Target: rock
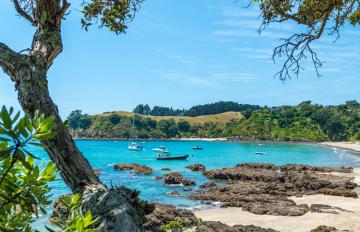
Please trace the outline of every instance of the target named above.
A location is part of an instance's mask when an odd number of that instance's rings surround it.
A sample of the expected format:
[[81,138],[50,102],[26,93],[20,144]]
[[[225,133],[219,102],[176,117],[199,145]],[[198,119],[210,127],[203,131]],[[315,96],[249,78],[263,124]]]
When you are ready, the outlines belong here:
[[245,226],[241,225],[229,226],[224,224],[220,222],[209,221],[205,221],[198,225],[195,231],[196,232],[276,232],[275,230],[271,229],[267,229],[259,227],[252,225],[247,225]]
[[192,164],[185,167],[193,171],[198,171],[202,172],[206,170],[205,166],[201,164]]
[[160,169],[163,171],[170,171],[172,169],[165,167]]
[[180,196],[180,193],[174,190],[175,191],[167,192],[166,194],[170,196]]
[[288,164],[280,166],[280,170],[284,172],[285,171],[289,172],[290,171],[305,172],[303,171],[312,172],[320,172],[324,173],[328,172],[332,172],[351,173],[353,170],[353,168],[349,167],[342,167],[338,168],[328,167],[320,167],[307,165],[295,164]]
[[215,187],[218,185],[216,183],[212,182],[207,182],[205,183],[200,185],[199,187],[202,188],[208,188]]
[[311,230],[310,232],[350,232],[347,230],[339,230],[334,227],[327,226],[323,225],[317,227],[316,228]]
[[69,194],[68,194],[60,196],[58,199],[57,199],[53,201],[53,209],[49,218],[49,220],[51,223],[60,222],[65,222],[69,216],[69,212],[68,208],[64,206],[61,202],[61,200],[65,197],[69,196]]
[[91,210],[94,218],[98,217],[100,219],[93,225],[100,228],[100,231],[113,232],[126,232],[130,231],[139,232],[143,232],[143,227],[144,217],[143,212],[145,212],[148,207],[144,207],[145,203],[138,198],[139,192],[131,190],[122,186],[121,187],[113,188],[106,191],[88,192],[83,194],[83,211]]
[[192,211],[184,209],[177,209],[175,206],[167,204],[155,204],[155,210],[151,213],[145,216],[145,221],[144,226],[145,230],[153,232],[161,232],[160,226],[165,224],[171,221],[178,220],[182,223],[190,225],[194,225],[197,220],[197,219]]
[[157,180],[163,179],[163,176],[155,176],[154,178]]
[[353,212],[337,207],[321,204],[313,204],[310,206],[310,210],[311,212],[322,213],[339,214],[340,211],[345,212]]
[[148,175],[153,173],[153,170],[149,167],[148,166],[135,163],[131,164],[116,164],[114,165],[114,169],[121,171],[126,170],[133,170],[133,173],[136,174],[144,174]]
[[[299,216],[304,214],[310,210],[307,205],[298,205],[287,197],[294,196],[301,196],[305,194],[323,194],[350,197],[357,197],[358,195],[354,190],[357,186],[350,177],[338,176],[327,174],[323,172],[335,170],[334,168],[326,168],[303,165],[286,165],[278,167],[272,164],[255,163],[237,165],[233,168],[226,168],[214,170],[209,170],[202,173],[209,178],[220,180],[227,180],[227,185],[223,186],[213,186],[203,190],[199,190],[187,197],[197,200],[222,202],[222,207],[240,207],[244,210],[257,214]],[[348,169],[341,170],[347,173]]]
[[[94,225],[94,226],[99,228],[101,232],[126,232],[130,231],[139,232],[143,232],[144,213],[146,212],[150,213],[154,208],[142,201],[138,197],[138,192],[126,188],[122,186],[110,189],[97,191],[93,190],[84,192],[82,197],[83,211],[91,210],[93,217],[98,219]],[[50,218],[50,222],[55,222],[64,223],[68,217],[70,212],[68,210],[59,200],[54,202],[53,211]]]
[[187,179],[180,174],[181,173],[175,172],[172,172],[168,173],[163,176],[165,186],[166,185],[177,185],[181,184],[185,186],[191,186],[196,185],[195,181],[188,179]]

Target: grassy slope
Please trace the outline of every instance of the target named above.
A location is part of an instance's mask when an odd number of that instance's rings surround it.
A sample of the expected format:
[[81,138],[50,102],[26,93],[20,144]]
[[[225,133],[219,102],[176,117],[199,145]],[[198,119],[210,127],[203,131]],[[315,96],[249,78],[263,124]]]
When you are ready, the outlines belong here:
[[[234,119],[238,120],[243,118],[242,114],[239,112],[225,112],[225,113],[210,115],[199,116],[195,117],[183,116],[142,116],[145,117],[149,117],[157,121],[159,121],[163,119],[175,119],[173,120],[178,121],[181,119],[188,121],[191,125],[198,124],[202,124],[207,122],[211,122],[215,123],[224,124],[229,121],[233,119]],[[109,116],[113,114],[117,114],[120,116],[131,116],[135,114],[131,112],[122,111],[118,111],[116,112],[106,113],[95,115],[97,117]]]

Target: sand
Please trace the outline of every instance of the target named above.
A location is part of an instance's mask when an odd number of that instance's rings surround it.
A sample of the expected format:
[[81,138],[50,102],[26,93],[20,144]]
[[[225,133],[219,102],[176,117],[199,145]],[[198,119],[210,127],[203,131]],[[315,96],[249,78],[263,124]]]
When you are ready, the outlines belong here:
[[211,142],[216,141],[227,141],[227,138],[179,138],[175,140],[186,141],[207,141]]
[[[195,212],[196,216],[205,221],[219,221],[228,225],[235,225],[237,224],[248,225],[252,224],[258,226],[266,228],[271,228],[283,232],[307,232],[320,225],[334,226],[338,229],[360,232],[360,198],[347,198],[343,197],[320,195],[309,195],[301,197],[291,197],[298,204],[322,204],[338,207],[352,212],[339,211],[339,214],[321,213],[306,213],[305,215],[295,217],[287,216],[258,215],[244,211],[240,208],[221,208],[198,211]],[[360,168],[356,168],[353,173],[346,174],[342,173],[333,173],[334,175],[353,176],[356,183],[360,184]],[[360,189],[359,187],[355,190],[360,194]]]
[[360,142],[324,142],[319,144],[321,145],[333,147],[344,149],[351,150],[351,151],[360,152]]

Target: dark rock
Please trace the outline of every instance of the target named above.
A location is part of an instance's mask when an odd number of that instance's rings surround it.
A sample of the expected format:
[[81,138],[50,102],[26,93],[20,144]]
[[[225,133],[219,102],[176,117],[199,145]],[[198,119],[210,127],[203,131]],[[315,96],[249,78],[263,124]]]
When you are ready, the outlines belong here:
[[340,211],[345,212],[353,212],[337,207],[321,204],[312,204],[310,207],[310,211],[313,212],[320,213],[324,213],[339,214]]
[[342,167],[338,168],[328,167],[320,167],[307,165],[295,164],[288,164],[280,166],[280,170],[284,172],[285,170],[286,172],[290,171],[305,172],[303,171],[310,172],[320,172],[324,173],[328,172],[332,172],[351,173],[353,170],[353,168],[349,167]]
[[70,195],[68,194],[60,196],[58,199],[57,199],[53,201],[53,209],[50,216],[49,220],[51,223],[60,222],[65,222],[69,216],[69,212],[68,208],[63,205],[61,201],[64,198]]
[[220,222],[208,221],[204,221],[196,228],[195,232],[276,232],[275,230],[271,229],[267,229],[259,227],[252,225],[245,225],[247,226],[241,225],[229,226],[224,224]]
[[122,186],[107,190],[92,192],[85,192],[83,195],[83,211],[91,210],[94,218],[99,218],[97,222],[93,226],[99,227],[100,231],[113,232],[126,232],[130,231],[139,232],[143,232],[144,212],[149,210],[149,206],[138,198],[139,192],[131,190]]
[[311,230],[310,232],[350,232],[347,230],[339,230],[334,227],[327,226],[323,225],[317,227],[316,228]]
[[[298,205],[287,197],[294,196],[301,196],[305,194],[323,194],[350,197],[358,197],[357,193],[353,191],[357,186],[350,177],[345,177],[326,174],[323,172],[335,170],[334,168],[322,168],[304,165],[286,165],[279,167],[272,164],[254,163],[237,165],[233,168],[228,168],[206,171],[202,174],[212,179],[227,180],[227,185],[223,186],[214,186],[204,190],[199,190],[188,197],[192,199],[208,201],[217,201],[222,202],[222,207],[240,207],[244,210],[252,212],[256,214],[283,215],[296,216],[302,215],[309,211],[308,205]],[[349,170],[344,168],[343,173]]]
[[182,223],[190,225],[194,225],[197,220],[193,212],[189,210],[183,209],[177,209],[175,206],[166,204],[155,204],[155,209],[152,213],[145,216],[145,219],[144,228],[149,231],[154,232],[161,232],[160,226],[165,224],[171,221],[178,220]]
[[216,183],[212,182],[207,182],[205,183],[200,185],[199,187],[202,188],[208,188],[215,187],[218,185]]
[[180,174],[181,173],[175,172],[172,172],[168,173],[163,176],[165,186],[166,185],[177,185],[181,184],[185,186],[191,186],[196,185],[195,181],[188,179],[187,179]]
[[[144,231],[143,226],[145,212],[151,213],[155,208],[138,198],[138,192],[122,187],[118,187],[107,190],[89,190],[83,193],[82,200],[83,206],[83,211],[91,210],[93,217],[98,219],[93,226],[98,227],[101,232],[105,231],[108,232],[127,232],[129,231],[140,232]],[[55,200],[53,207],[53,211],[49,220],[52,222],[64,223],[68,217],[70,212],[59,200]]]
[[170,196],[180,196],[180,193],[174,190],[175,191],[167,192],[166,194]]
[[114,169],[121,171],[126,170],[133,170],[133,173],[136,174],[144,174],[148,175],[153,173],[153,170],[149,167],[148,166],[135,163],[131,164],[116,164],[114,165]]
[[187,165],[189,166],[185,167],[193,171],[198,171],[202,172],[206,170],[205,166],[201,164],[190,164],[192,165]]
[[162,171],[170,171],[171,169],[166,167],[165,168],[161,168]]

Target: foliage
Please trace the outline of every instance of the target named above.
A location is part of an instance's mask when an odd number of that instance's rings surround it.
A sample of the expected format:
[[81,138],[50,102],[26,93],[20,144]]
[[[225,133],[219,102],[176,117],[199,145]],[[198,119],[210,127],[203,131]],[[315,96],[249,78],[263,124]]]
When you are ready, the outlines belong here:
[[[224,116],[222,115],[216,115],[211,119],[214,121],[195,122],[189,120],[196,118],[187,116],[175,117],[177,122],[170,117],[159,117],[134,115],[135,133],[139,139],[146,139],[151,138],[155,139],[181,137],[226,137],[250,140],[256,139],[267,140],[311,140],[315,141],[328,140],[358,140],[360,136],[360,104],[356,101],[348,101],[344,104],[336,106],[323,106],[306,101],[294,106],[264,107],[257,110],[248,108],[243,112],[244,118],[239,120],[229,118],[221,123],[214,120]],[[124,115],[118,115],[120,122],[116,125],[110,122],[113,114],[101,116],[86,116],[91,118],[92,123],[88,130],[77,129],[72,132],[78,137],[123,138],[128,138],[132,127],[132,117]]]
[[55,180],[55,165],[50,162],[40,171],[41,166],[33,161],[38,158],[29,150],[29,145],[41,146],[39,141],[53,138],[55,134],[53,131],[55,125],[53,116],[46,118],[36,112],[32,120],[28,114],[20,118],[20,112],[14,114],[12,107],[8,111],[4,106],[0,113],[0,231],[10,232],[21,231],[33,231],[29,224],[34,221],[34,214],[37,218],[40,213],[46,214],[45,208],[49,205],[48,195],[49,191],[48,182]]
[[323,62],[319,59],[317,54],[313,49],[312,44],[324,34],[334,36],[335,42],[340,36],[340,31],[347,23],[355,26],[360,24],[360,0],[345,0],[345,1],[331,0],[252,0],[252,2],[259,5],[263,21],[260,30],[265,29],[269,24],[278,23],[283,23],[287,21],[293,21],[299,24],[303,25],[302,31],[292,34],[289,38],[283,39],[283,43],[278,46],[274,49],[273,58],[284,58],[283,67],[276,75],[282,80],[290,79],[294,73],[297,77],[303,68],[301,62],[309,58],[312,60],[314,67],[319,75],[318,69],[322,66]]
[[193,223],[191,223],[184,221],[181,222],[180,220],[176,219],[168,222],[164,224],[160,227],[161,230],[165,232],[172,231],[193,231],[193,228],[191,227],[199,225],[202,223],[201,219],[198,218],[197,217]]
[[243,120],[237,125],[228,127],[230,134],[246,139],[279,140],[313,140],[317,141],[322,140],[350,140],[355,139],[360,129],[360,107],[356,101],[349,101],[342,105],[336,106],[325,106],[314,104],[308,101],[295,106],[287,106],[268,108],[252,113],[251,116]]
[[[91,228],[98,219],[93,219],[93,217],[90,210],[87,211],[84,216],[80,199],[80,194],[75,194],[73,195],[68,195],[62,198],[61,199],[61,203],[69,210],[70,214],[66,222],[55,222],[55,225],[60,228],[62,232],[97,232],[100,230],[96,228]],[[50,232],[57,232],[58,230],[50,228],[51,227],[46,226],[46,229]]]
[[252,111],[260,109],[261,107],[257,105],[244,104],[240,104],[235,102],[229,101],[220,101],[214,103],[194,106],[187,110],[183,109],[174,109],[171,107],[154,106],[152,109],[147,105],[140,104],[136,106],[133,112],[143,115],[162,116],[189,116],[193,117],[202,115],[206,115],[222,113],[232,111],[237,112],[241,112],[247,110]]

